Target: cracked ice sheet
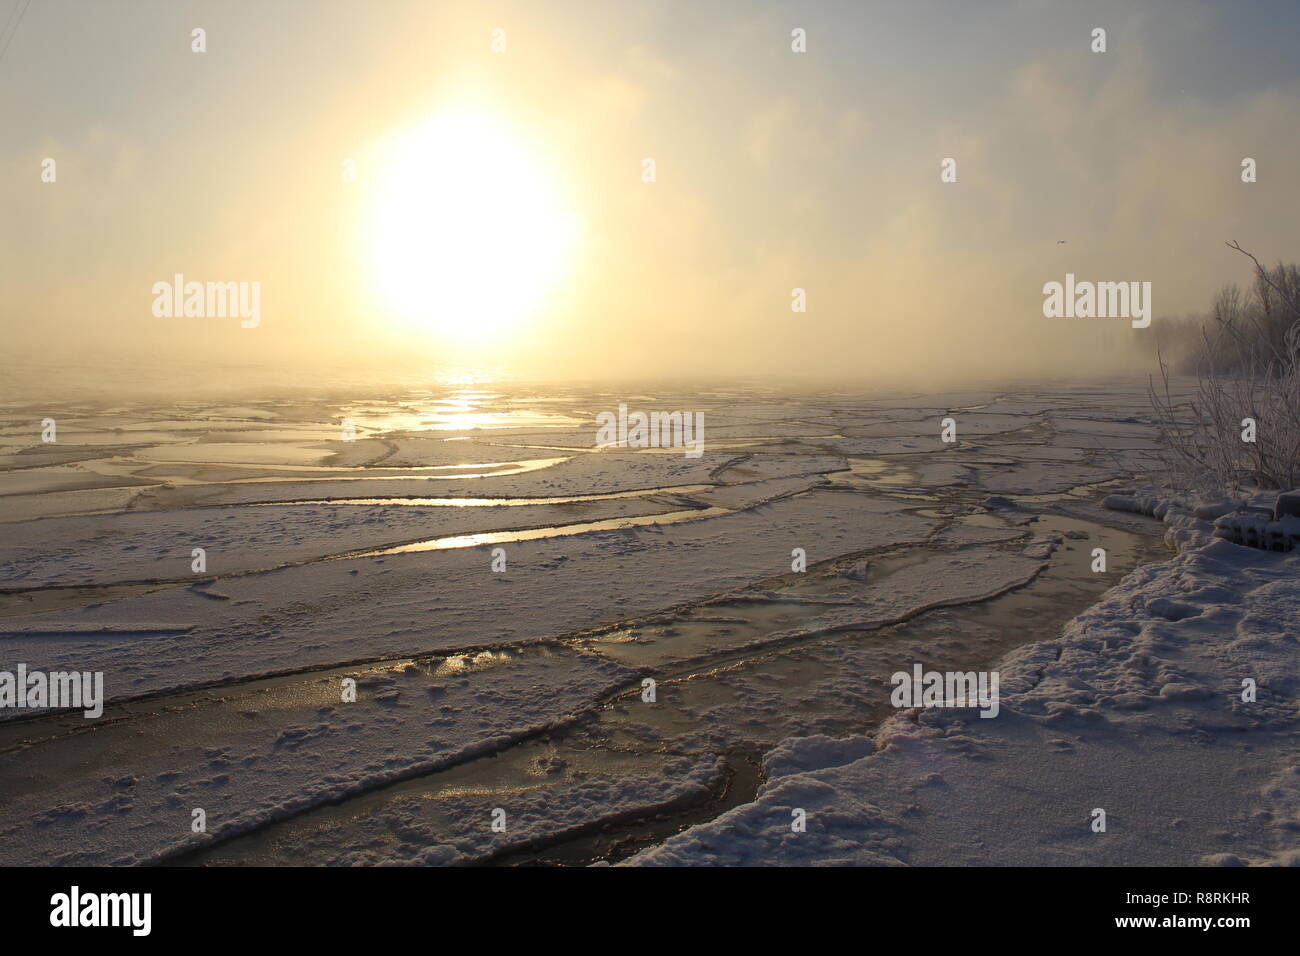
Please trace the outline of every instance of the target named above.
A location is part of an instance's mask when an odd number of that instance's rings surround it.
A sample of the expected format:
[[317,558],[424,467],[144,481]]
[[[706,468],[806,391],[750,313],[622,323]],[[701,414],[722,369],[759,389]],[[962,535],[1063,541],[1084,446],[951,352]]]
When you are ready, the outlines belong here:
[[716,469],[716,479],[726,485],[777,478],[827,474],[849,469],[848,462],[840,456],[824,455],[777,455],[756,454],[735,457],[726,467]]
[[7,527],[0,549],[0,582],[7,586],[89,585],[136,580],[176,580],[191,575],[191,549],[201,547],[207,552],[207,573],[222,574],[263,569],[408,541],[505,529],[522,529],[677,511],[671,504],[636,498],[522,506],[436,507],[357,505],[245,506],[159,513],[137,512],[89,517],[54,518]]
[[1005,494],[1048,494],[1065,492],[1075,487],[1111,480],[1124,475],[1118,467],[1104,468],[1069,462],[1028,461],[1006,468],[974,465],[975,484],[987,491]]
[[[937,555],[902,568],[875,584],[865,584],[845,578],[829,578],[834,589],[811,598],[784,591],[741,592],[731,601],[694,610],[691,615],[596,636],[583,646],[634,666],[662,667],[744,650],[760,650],[767,645],[788,643],[814,633],[878,627],[910,618],[925,610],[986,600],[1029,582],[1045,567],[1045,559],[1025,557],[1021,554],[982,548]],[[745,618],[745,610],[759,611],[755,623]]]
[[816,441],[816,446],[841,454],[851,456],[876,456],[943,451],[951,447],[941,441],[937,426],[932,437],[852,437],[829,439],[820,439]]
[[[262,859],[257,849],[230,848],[236,859],[228,861],[221,851],[205,863],[271,864],[277,859],[290,859],[294,865],[460,865],[573,837],[601,827],[694,804],[716,792],[725,780],[725,761],[715,756],[669,756],[652,754],[633,762],[615,755],[602,755],[588,767],[568,765],[565,760],[522,769],[500,788],[477,783],[434,790],[434,780],[426,781],[430,792],[379,795],[345,815],[332,813],[327,819],[299,818],[278,833],[270,856]],[[505,831],[492,831],[493,810],[505,810]],[[509,761],[513,754],[493,758]]]
[[[706,412],[703,434],[706,450],[711,439],[775,438],[826,435],[830,430],[827,425],[796,422],[765,422],[726,424],[715,423],[710,413]],[[594,420],[588,428],[574,431],[535,431],[492,435],[489,442],[502,447],[560,446],[589,451],[599,451],[597,440],[600,428]],[[694,430],[697,419],[690,419],[693,438],[699,434]]]
[[980,392],[973,391],[935,394],[924,393],[907,395],[897,394],[870,398],[864,404],[884,410],[939,407],[945,409],[952,409],[985,404],[993,401],[999,393],[990,391]]
[[[259,483],[205,486],[203,496],[194,502],[180,499],[194,489],[150,490],[150,500],[166,508],[173,497],[183,506],[338,497],[408,496],[469,497],[543,497],[601,494],[694,484],[710,483],[712,471],[738,457],[733,451],[710,451],[706,445],[704,456],[692,459],[680,454],[650,454],[616,450],[578,455],[537,470],[472,478],[419,478],[366,481],[364,470],[354,480]],[[766,476],[805,473],[810,470],[806,456],[774,456]],[[842,460],[829,456],[815,465],[829,470],[843,467]],[[518,456],[514,454],[502,454],[484,461],[502,461]]]
[[[92,753],[78,733],[0,754],[0,774],[6,782],[0,808],[0,865],[103,865],[153,863],[169,853],[205,846],[213,837],[228,836],[356,792],[493,751],[530,733],[562,722],[636,676],[613,663],[567,649],[554,648],[545,653],[490,655],[432,673],[413,665],[360,674],[356,703],[340,703],[340,680],[329,677],[295,688],[296,696],[233,695],[216,704],[194,706],[188,715],[159,722],[157,731],[146,719],[96,727]],[[207,834],[191,833],[191,812],[196,807],[206,811]],[[130,767],[127,777],[113,768]]]
[[[708,680],[660,681],[654,706],[632,696],[583,719],[614,734],[621,747],[724,752],[770,735],[771,743],[810,725],[845,730],[846,718],[857,728],[865,712],[884,717],[876,705],[889,697],[883,683],[889,674],[915,660],[965,653],[934,625],[911,632],[860,635],[800,649],[783,659],[754,657],[711,672]],[[857,585],[851,595],[862,602],[860,607],[806,607],[806,619],[784,631],[774,629],[760,636],[726,617],[728,607],[716,608],[716,617],[672,622],[667,627],[641,629],[636,634],[642,645],[629,654],[616,643],[596,641],[587,646],[650,672],[696,658],[747,649],[752,651],[820,630],[871,628],[910,618],[924,609],[982,600],[1029,582],[1045,563],[1016,553],[977,549],[908,566],[883,579],[878,586]],[[767,628],[778,628],[781,619],[762,619]],[[981,638],[995,644],[1005,637]]]
[[1029,459],[1081,462],[1085,456],[1085,449],[1070,447],[1054,447],[1048,444],[1038,445],[1033,444],[1007,445],[990,444],[980,446],[979,452],[1020,460]]
[[[506,530],[522,530],[681,511],[684,504],[648,496],[551,504],[459,507],[452,505],[426,507],[366,505],[251,506],[157,513],[141,512],[56,519],[10,526],[0,550],[0,584],[30,588],[53,585],[103,585],[128,581],[177,581],[191,574],[191,548],[198,546],[207,551],[207,574],[245,573],[418,540]],[[810,476],[755,481],[691,493],[690,499],[703,505],[741,509],[773,497],[805,490],[825,481],[815,473]]]
[[[1295,864],[1300,862],[1300,722],[1293,703],[1300,684],[1300,646],[1293,628],[1300,615],[1300,555],[1273,555],[1217,541],[1165,564],[1141,567],[1068,625],[1060,639],[1023,647],[1003,659],[1001,713],[991,720],[964,709],[910,711],[894,717],[871,739],[789,738],[768,755],[769,776],[756,801],[679,835],[629,861],[648,865],[711,863],[979,865],[1094,865]],[[798,806],[808,813],[807,833],[791,833],[791,811]],[[1258,702],[1241,701],[1242,677],[1258,681]],[[1091,832],[1094,807],[1107,811],[1107,831]]]
[[[877,584],[856,585],[847,579],[839,590],[811,599],[812,603],[841,602],[827,605],[809,625],[810,629],[833,629],[871,625],[903,619],[930,608],[984,600],[1030,581],[1045,565],[1045,559],[991,548],[974,548],[951,554],[938,554],[924,561],[901,568]],[[742,592],[742,596],[755,596],[774,601],[798,601],[799,597],[779,591]]]
[[[487,546],[325,562],[218,581],[212,588],[224,601],[179,586],[98,606],[11,618],[0,627],[0,661],[24,661],[31,670],[103,670],[109,700],[212,682],[350,662],[532,640],[607,624],[703,600],[789,571],[792,547],[805,547],[816,561],[842,554],[924,541],[937,522],[898,513],[901,504],[846,491],[817,490],[738,513],[671,525],[508,543],[508,571],[493,574]],[[108,633],[108,625],[138,629],[136,634]]]

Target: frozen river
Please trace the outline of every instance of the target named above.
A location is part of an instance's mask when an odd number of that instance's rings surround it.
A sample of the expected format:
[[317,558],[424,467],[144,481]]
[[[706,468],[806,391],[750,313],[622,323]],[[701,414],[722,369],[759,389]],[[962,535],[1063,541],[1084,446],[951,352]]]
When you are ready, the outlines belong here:
[[[0,486],[0,668],[103,673],[104,715],[0,710],[3,862],[424,863],[621,861],[754,799],[783,740],[868,739],[891,714],[889,676],[918,662],[941,671],[986,670],[1015,648],[1049,639],[1136,566],[1165,558],[1158,521],[1100,508],[1103,493],[1150,470],[1156,438],[1141,386],[1066,386],[934,395],[616,392],[494,385],[371,395],[347,402],[302,395],[228,405],[82,405],[5,409]],[[596,420],[622,405],[702,414],[704,439],[698,457],[680,448],[599,447]],[[40,441],[42,420],[55,420],[57,441]]]

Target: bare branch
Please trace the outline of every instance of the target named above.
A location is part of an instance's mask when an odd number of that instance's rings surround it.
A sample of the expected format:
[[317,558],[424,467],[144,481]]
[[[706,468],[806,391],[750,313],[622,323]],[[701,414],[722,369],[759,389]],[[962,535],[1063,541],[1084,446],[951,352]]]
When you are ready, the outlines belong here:
[[1242,248],[1237,241],[1225,242],[1228,247],[1240,252],[1250,258],[1255,265],[1258,274],[1279,296],[1296,315],[1300,317],[1300,309],[1292,298],[1272,281],[1269,277],[1267,271],[1253,254]]

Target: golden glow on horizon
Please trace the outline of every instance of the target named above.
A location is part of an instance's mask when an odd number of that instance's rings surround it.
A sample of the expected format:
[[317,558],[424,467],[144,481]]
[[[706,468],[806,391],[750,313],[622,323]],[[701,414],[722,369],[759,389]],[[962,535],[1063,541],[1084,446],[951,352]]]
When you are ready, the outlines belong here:
[[388,310],[399,320],[450,343],[492,345],[535,318],[572,258],[577,236],[577,221],[560,200],[556,187],[525,143],[487,111],[449,108],[384,144],[370,234],[374,271]]

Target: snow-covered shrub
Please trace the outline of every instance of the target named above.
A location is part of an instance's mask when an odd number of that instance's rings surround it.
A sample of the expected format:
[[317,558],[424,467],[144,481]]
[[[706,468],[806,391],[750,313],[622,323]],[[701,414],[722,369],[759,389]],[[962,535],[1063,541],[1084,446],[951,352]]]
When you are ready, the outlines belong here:
[[1219,294],[1212,317],[1202,327],[1203,346],[1195,364],[1196,388],[1190,401],[1179,401],[1171,394],[1169,366],[1160,358],[1162,385],[1152,384],[1150,392],[1162,438],[1162,456],[1169,491],[1205,500],[1255,489],[1289,490],[1300,486],[1300,305],[1300,279],[1295,266],[1266,269],[1248,253],[1256,267],[1256,283],[1252,297],[1244,303],[1234,286]]

